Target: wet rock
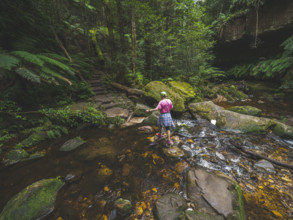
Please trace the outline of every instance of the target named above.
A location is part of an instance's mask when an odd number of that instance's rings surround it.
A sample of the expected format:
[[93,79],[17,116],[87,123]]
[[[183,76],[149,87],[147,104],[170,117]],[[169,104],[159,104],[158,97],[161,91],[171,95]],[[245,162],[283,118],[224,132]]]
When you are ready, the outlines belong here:
[[125,216],[131,212],[132,210],[132,205],[130,201],[129,200],[125,200],[125,199],[120,198],[114,202],[114,205],[120,215]]
[[217,215],[219,214],[229,219],[244,219],[244,210],[242,198],[241,190],[238,185],[234,185],[229,178],[225,178],[224,173],[220,176],[210,173],[202,169],[198,168],[197,169],[189,170],[187,174],[187,192],[188,196],[198,209],[197,211],[212,215]]
[[275,169],[272,163],[266,160],[261,160],[257,162],[254,165],[254,166],[257,170],[264,171],[271,173],[275,173]]
[[175,165],[175,170],[179,173],[181,173],[190,166],[189,163],[187,163],[184,159],[183,161],[177,162]]
[[118,153],[116,149],[113,145],[110,139],[104,137],[97,140],[96,140],[92,142],[87,142],[87,146],[83,148],[82,149],[78,154],[78,159],[82,160],[86,160],[90,161],[92,160],[99,159],[103,161],[106,161],[111,163],[115,161]]
[[130,173],[132,167],[127,163],[123,165],[122,172],[122,176],[128,176]]
[[163,153],[164,152],[166,156],[175,158],[179,158],[184,156],[185,155],[184,151],[179,148],[175,146],[171,146],[173,147],[165,148],[163,149]]
[[209,120],[217,120],[217,126],[225,128],[234,129],[239,130],[244,132],[265,133],[268,129],[272,128],[273,133],[280,136],[284,137],[293,138],[293,127],[284,124],[278,121],[271,119],[260,117],[251,116],[225,110],[221,107],[216,105],[210,101],[205,102],[197,103],[192,103],[188,106],[191,110],[199,114],[203,117]]
[[161,98],[160,94],[162,91],[166,91],[169,99],[173,102],[174,107],[174,111],[180,112],[184,112],[185,111],[185,107],[184,103],[185,101],[184,97],[182,97],[175,91],[169,86],[159,81],[152,81],[145,86],[145,95],[148,99],[152,99],[157,101],[157,102],[161,100]]
[[193,220],[223,220],[225,219],[221,216],[217,216],[209,214],[199,212],[195,212],[190,210],[187,210],[186,212],[185,210],[185,214],[186,218],[184,219]]
[[261,100],[258,100],[257,103],[262,104],[266,103],[265,102]]
[[105,111],[105,112],[107,116],[108,117],[110,118],[114,117],[118,117],[127,118],[129,114],[128,110],[126,109],[125,109],[118,107],[113,107],[115,108],[111,108]]
[[38,219],[43,217],[47,215],[53,211],[57,193],[64,184],[61,180],[55,179],[45,179],[38,181],[27,187],[19,193],[12,197],[5,206],[0,216],[0,220],[17,219],[17,220],[34,219]]
[[[22,141],[15,146],[15,148],[19,149],[22,148],[28,148],[34,145],[35,144],[40,143],[42,141],[46,140],[48,137],[47,132],[43,130],[47,128],[45,127],[39,127],[34,129],[38,130],[39,128],[39,131],[35,132],[32,134],[27,138]],[[42,130],[40,130],[41,128]]]
[[154,214],[158,220],[170,220],[179,219],[187,208],[187,204],[184,198],[181,196],[177,194],[173,193],[169,193],[165,195],[164,195],[156,201],[155,206]]
[[80,176],[73,174],[67,174],[65,178],[66,179],[64,179],[66,184],[71,184],[76,182],[80,180],[81,176]]
[[242,114],[256,116],[260,116],[262,112],[263,111],[255,107],[249,106],[234,106],[228,109],[227,110],[235,112]]
[[137,132],[140,134],[149,134],[154,132],[154,129],[150,126],[144,126],[137,128]]
[[126,127],[133,126],[137,124],[141,124],[146,118],[147,117],[135,117],[133,118],[128,122],[125,123],[120,126],[124,128]]
[[71,139],[67,141],[61,146],[59,150],[62,151],[71,151],[79,147],[80,146],[81,146],[86,142],[79,137],[77,137],[72,139]]

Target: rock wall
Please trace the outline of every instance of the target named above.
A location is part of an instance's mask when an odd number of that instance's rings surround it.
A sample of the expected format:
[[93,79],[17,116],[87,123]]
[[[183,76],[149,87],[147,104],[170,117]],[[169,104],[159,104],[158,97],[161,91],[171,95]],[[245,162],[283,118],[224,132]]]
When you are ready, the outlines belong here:
[[282,50],[279,45],[286,39],[293,34],[293,0],[282,0],[281,2],[277,0],[267,0],[264,5],[259,8],[258,42],[258,48],[253,48],[252,46],[254,42],[256,26],[256,13],[254,9],[252,9],[246,14],[235,17],[227,22],[222,28],[218,37],[218,43],[216,47],[216,51],[217,58],[216,63],[221,66],[225,66],[243,62],[251,61],[263,57],[268,57],[281,52]]

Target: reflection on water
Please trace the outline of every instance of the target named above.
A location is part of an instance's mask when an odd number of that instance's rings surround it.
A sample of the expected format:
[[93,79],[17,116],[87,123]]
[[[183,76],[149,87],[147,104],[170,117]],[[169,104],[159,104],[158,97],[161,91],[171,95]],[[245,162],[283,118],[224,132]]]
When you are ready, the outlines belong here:
[[[120,197],[130,200],[134,206],[132,214],[127,219],[153,219],[152,208],[157,198],[167,192],[176,192],[184,195],[184,180],[183,175],[177,168],[177,162],[185,161],[190,166],[201,166],[208,169],[220,171],[234,178],[243,189],[245,198],[250,202],[247,207],[248,216],[253,219],[258,219],[273,215],[270,211],[277,209],[284,216],[291,216],[288,211],[293,211],[292,197],[285,194],[293,189],[292,180],[292,173],[284,168],[275,166],[276,174],[257,171],[254,166],[255,160],[243,154],[230,144],[229,140],[235,140],[246,148],[284,162],[291,163],[293,140],[283,140],[271,135],[250,135],[224,130],[220,130],[209,122],[204,120],[176,120],[179,131],[181,143],[180,147],[187,153],[186,157],[179,159],[171,159],[165,156],[160,145],[150,146],[148,135],[138,135],[135,127],[122,129],[102,130],[93,129],[72,133],[67,137],[51,142],[46,143],[39,147],[46,151],[46,157],[21,163],[8,167],[1,167],[0,174],[0,192],[1,196],[0,205],[1,210],[11,197],[28,185],[40,179],[60,176],[63,180],[68,174],[72,174],[67,183],[59,192],[55,211],[44,219],[56,219],[60,217],[64,219],[100,219],[106,216],[109,219],[126,219],[118,214],[112,203]],[[59,152],[60,147],[66,140],[79,135],[87,144],[71,152]],[[269,201],[265,204],[260,202],[264,200]]]

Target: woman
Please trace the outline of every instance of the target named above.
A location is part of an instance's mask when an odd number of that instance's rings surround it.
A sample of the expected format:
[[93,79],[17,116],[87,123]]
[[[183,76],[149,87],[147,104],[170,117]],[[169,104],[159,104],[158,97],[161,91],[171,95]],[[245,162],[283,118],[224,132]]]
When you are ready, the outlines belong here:
[[158,124],[160,132],[156,134],[160,139],[162,136],[162,131],[163,127],[167,130],[168,140],[167,142],[169,146],[170,145],[172,144],[171,139],[171,133],[170,129],[175,127],[174,123],[171,116],[170,112],[173,107],[172,101],[171,100],[166,98],[167,97],[167,93],[163,91],[160,93],[162,99],[158,104],[156,108],[148,110],[146,110],[146,112],[150,112],[158,110],[160,110],[160,115],[158,119]]

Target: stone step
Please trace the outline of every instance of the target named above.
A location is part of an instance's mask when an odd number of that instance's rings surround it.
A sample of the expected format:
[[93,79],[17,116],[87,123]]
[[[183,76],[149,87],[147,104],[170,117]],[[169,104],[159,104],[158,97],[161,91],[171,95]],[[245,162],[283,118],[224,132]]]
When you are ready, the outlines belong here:
[[93,80],[91,80],[88,82],[92,84],[93,83],[101,83],[101,80],[95,79]]
[[98,95],[103,95],[107,93],[106,91],[95,91],[95,94]]
[[97,95],[94,97],[95,101],[100,102],[103,104],[111,103],[112,101],[112,99],[105,95]]
[[109,109],[114,107],[117,105],[114,103],[110,103],[106,104],[102,104],[102,108],[107,109]]
[[101,91],[106,91],[106,89],[102,87],[92,87],[92,90],[96,92]]

